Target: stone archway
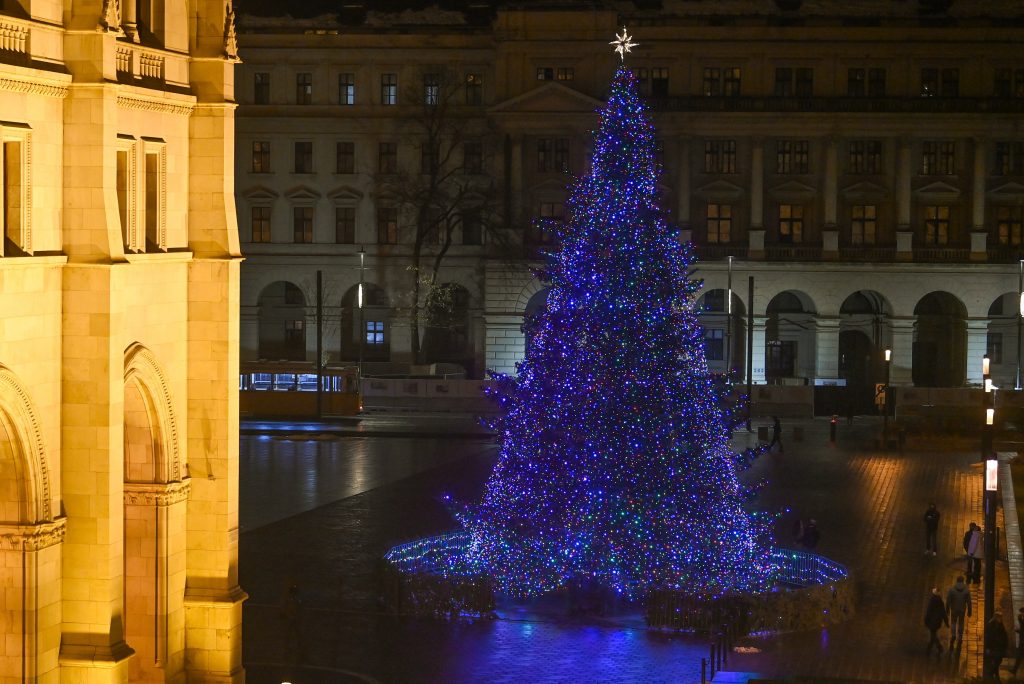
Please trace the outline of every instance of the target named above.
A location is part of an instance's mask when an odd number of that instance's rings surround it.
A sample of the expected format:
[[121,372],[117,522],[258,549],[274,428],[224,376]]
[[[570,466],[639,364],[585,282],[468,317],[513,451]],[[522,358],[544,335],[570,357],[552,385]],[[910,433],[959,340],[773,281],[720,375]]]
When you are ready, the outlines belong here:
[[60,583],[61,545],[65,530],[65,520],[52,520],[48,467],[39,424],[28,396],[12,372],[0,365],[0,593],[0,634],[5,636],[0,642],[0,681],[35,681],[48,672],[46,663],[56,663],[60,646],[61,602]]
[[449,363],[460,364],[466,369],[472,368],[472,352],[470,344],[470,292],[464,287],[456,283],[442,283],[435,286],[428,295],[424,309],[425,323],[422,350],[423,358],[426,363]]
[[725,373],[730,367],[736,379],[745,378],[746,360],[746,311],[743,301],[734,291],[732,295],[731,317],[728,311],[726,289],[719,288],[705,291],[697,302],[698,317],[704,330],[705,351],[710,369],[717,373]]
[[935,291],[924,296],[916,305],[914,311],[916,318],[914,331],[912,376],[914,385],[918,387],[962,387],[966,379],[967,332],[966,321],[967,312],[964,304],[955,296],[945,291]]
[[163,371],[150,350],[135,343],[126,350],[124,381],[124,603],[123,618],[125,642],[137,652],[130,664],[129,681],[165,681],[184,672],[184,616],[186,505],[189,484],[181,465],[174,406]]
[[765,374],[768,384],[805,382],[815,376],[816,341],[814,329],[815,308],[809,297],[800,291],[788,290],[777,294],[769,301],[766,308],[765,353]]
[[525,351],[528,351],[536,335],[536,317],[541,311],[546,310],[548,297],[551,291],[550,287],[544,287],[533,294],[527,302],[525,306],[523,319],[522,330],[524,337],[524,358],[525,356]]
[[340,331],[340,358],[347,361],[355,361],[361,357],[365,361],[388,361],[390,357],[391,331],[391,312],[389,299],[385,290],[374,283],[363,283],[362,311],[359,306],[359,285],[354,285],[346,291],[341,300]]

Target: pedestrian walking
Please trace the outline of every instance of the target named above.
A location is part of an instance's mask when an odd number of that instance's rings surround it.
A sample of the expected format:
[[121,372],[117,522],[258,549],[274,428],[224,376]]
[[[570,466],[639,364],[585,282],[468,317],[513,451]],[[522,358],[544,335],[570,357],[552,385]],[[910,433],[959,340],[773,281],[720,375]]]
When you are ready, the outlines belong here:
[[995,610],[991,620],[985,625],[984,642],[987,647],[984,652],[984,677],[993,679],[997,682],[1000,681],[999,674],[999,667],[1003,658],[1005,657],[1008,646],[1008,636],[1002,621],[1002,613]]
[[975,522],[971,522],[968,530],[965,534],[963,541],[963,547],[966,553],[967,563],[966,568],[967,582],[980,583],[981,565],[981,560],[983,553],[982,535],[980,528]]
[[1017,626],[1016,628],[1017,638],[1016,657],[1012,672],[1015,676],[1022,662],[1024,662],[1024,607],[1020,607],[1017,617]]
[[924,515],[926,531],[926,542],[925,555],[929,554],[933,556],[937,556],[937,537],[940,515],[935,503],[930,503]]
[[930,656],[933,646],[937,647],[939,657],[943,652],[943,648],[937,636],[939,630],[944,623],[948,628],[949,624],[947,617],[945,604],[939,594],[938,588],[933,587],[924,618],[924,623],[929,630],[930,636],[926,651],[926,656]]
[[773,449],[776,444],[778,445],[780,454],[784,452],[784,447],[782,441],[782,429],[780,420],[777,416],[773,416],[772,437],[768,448],[769,452]]
[[812,550],[817,546],[820,536],[815,519],[810,519],[805,527],[801,538],[801,542],[806,549]]
[[954,649],[954,641],[957,648],[961,646],[966,617],[972,616],[972,601],[970,591],[965,584],[963,576],[958,576],[954,585],[948,590],[946,600],[946,608],[950,626],[950,650]]

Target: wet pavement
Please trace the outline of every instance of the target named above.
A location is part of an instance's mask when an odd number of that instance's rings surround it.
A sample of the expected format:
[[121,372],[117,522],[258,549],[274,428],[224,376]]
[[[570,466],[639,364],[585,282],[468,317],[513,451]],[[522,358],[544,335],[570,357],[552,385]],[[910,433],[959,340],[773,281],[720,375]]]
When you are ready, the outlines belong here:
[[[476,499],[493,462],[494,444],[478,436],[475,422],[457,417],[396,416],[380,421],[384,429],[374,434],[372,420],[361,435],[286,430],[270,435],[247,434],[242,436],[240,572],[242,586],[251,596],[244,609],[244,658],[248,682],[411,682],[573,682],[700,682],[700,659],[708,654],[707,638],[649,632],[634,621],[590,621],[505,609],[504,620],[453,621],[397,618],[381,613],[376,599],[375,570],[379,558],[391,545],[455,527],[440,498],[446,492],[463,501]],[[979,672],[981,590],[973,589],[976,609],[960,653],[939,659],[923,655],[928,633],[921,623],[930,586],[946,589],[963,567],[960,539],[970,520],[981,522],[981,471],[968,444],[910,441],[905,454],[875,451],[876,422],[866,419],[840,429],[838,445],[828,443],[826,421],[803,421],[804,440],[796,443],[787,424],[786,453],[765,457],[749,474],[769,481],[757,505],[767,510],[793,509],[779,519],[779,545],[790,544],[794,517],[816,518],[823,537],[817,551],[849,566],[855,574],[859,592],[858,613],[847,623],[825,630],[744,639],[739,645],[758,652],[732,653],[727,668],[778,677],[800,675],[852,680],[902,682],[956,682]],[[930,500],[942,511],[939,557],[924,556],[923,512]],[[1005,562],[997,567],[997,602],[1011,615]],[[298,587],[297,602],[286,599],[291,583]],[[737,446],[753,436],[738,432]],[[453,435],[436,437],[438,428]]]

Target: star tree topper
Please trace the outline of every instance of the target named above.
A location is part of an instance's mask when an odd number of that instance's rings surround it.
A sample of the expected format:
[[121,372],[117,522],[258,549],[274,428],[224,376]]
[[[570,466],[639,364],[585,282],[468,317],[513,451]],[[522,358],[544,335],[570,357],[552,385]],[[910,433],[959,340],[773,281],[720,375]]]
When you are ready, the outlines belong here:
[[616,46],[614,51],[620,54],[620,58],[624,63],[625,54],[630,52],[632,48],[637,46],[640,44],[632,42],[632,37],[628,36],[627,29],[624,27],[621,35],[616,33],[616,40],[610,42],[609,44]]

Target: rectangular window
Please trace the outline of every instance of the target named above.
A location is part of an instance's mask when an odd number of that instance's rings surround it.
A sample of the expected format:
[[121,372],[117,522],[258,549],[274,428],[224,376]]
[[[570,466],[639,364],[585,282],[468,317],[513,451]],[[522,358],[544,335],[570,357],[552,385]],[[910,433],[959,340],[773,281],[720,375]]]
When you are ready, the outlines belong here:
[[537,140],[537,172],[565,172],[569,170],[569,138],[545,138]]
[[307,72],[301,72],[296,74],[296,104],[303,105],[308,105],[312,104],[312,74]]
[[729,243],[731,239],[732,205],[712,203],[708,203],[706,208],[707,224],[707,243]]
[[1010,246],[1019,247],[1023,244],[1022,237],[1022,225],[1024,225],[1024,209],[1020,206],[998,206],[996,210],[997,234],[998,244],[1002,246]]
[[437,106],[439,101],[439,95],[440,87],[438,81],[437,76],[433,74],[424,74],[424,104],[428,106]]
[[365,341],[367,345],[381,347],[385,344],[385,327],[383,321],[365,321],[365,333],[366,337]]
[[378,243],[393,245],[398,244],[398,209],[395,207],[379,207],[377,213]]
[[729,97],[738,97],[741,93],[741,67],[729,67],[722,70],[723,78],[723,84],[722,95]]
[[875,205],[853,205],[851,209],[851,245],[872,245],[876,243],[877,229],[877,209]]
[[852,140],[849,144],[849,174],[880,174],[882,167],[882,142],[878,140]]
[[468,211],[461,214],[462,242],[463,245],[482,245],[483,235],[481,216],[478,211]]
[[710,361],[719,361],[724,360],[724,331],[720,329],[705,329],[704,338],[705,351],[706,359]]
[[921,84],[920,95],[923,97],[933,97],[938,95],[939,91],[939,70],[934,68],[925,68],[921,70]]
[[799,97],[811,97],[813,94],[813,69],[809,68],[797,68],[795,71],[795,94]]
[[285,320],[285,342],[286,346],[293,348],[297,345],[300,349],[304,344],[304,321],[300,319],[294,320]]
[[313,207],[293,207],[293,242],[298,243],[313,243],[313,223],[314,211]]
[[355,149],[354,142],[348,141],[344,141],[336,143],[336,172],[340,174],[351,174],[355,173]]
[[254,141],[252,144],[252,173],[270,173],[270,143],[266,141]]
[[955,141],[945,140],[927,140],[922,142],[922,155],[921,174],[926,175],[951,175],[956,174]]
[[481,142],[477,141],[468,141],[463,144],[463,172],[469,174],[480,174],[483,170],[483,147]]
[[472,106],[478,106],[482,104],[483,100],[483,79],[482,74],[474,73],[470,73],[466,75],[466,104]]
[[165,250],[167,246],[164,218],[165,209],[162,195],[163,187],[163,162],[164,156],[162,150],[146,151],[144,156],[145,162],[145,232],[147,248]]
[[735,174],[736,148],[736,140],[710,140],[705,142],[705,154],[704,173]]
[[[122,235],[122,244],[128,249],[134,249],[133,229],[130,224],[135,219],[131,207],[134,202],[134,186],[131,165],[134,155],[134,148],[120,149],[116,151],[116,186],[120,223]],[[8,145],[4,143],[4,164],[5,194],[4,198],[5,236],[11,236],[10,221],[21,215],[11,211],[8,198],[11,194],[8,189],[13,176],[9,167]]]
[[254,74],[254,104],[270,104],[270,74],[267,72],[258,72]]
[[657,96],[668,96],[669,70],[667,67],[655,67],[653,68],[640,68],[636,70],[639,89],[642,95]]
[[783,244],[792,244],[802,242],[803,229],[804,209],[802,205],[783,204],[779,206],[779,242]]
[[868,70],[868,95],[872,97],[884,97],[886,94],[886,69],[882,68],[872,68]]
[[251,242],[256,243],[267,243],[271,242],[271,207],[267,206],[256,206],[251,208]]
[[959,97],[959,70],[954,68],[941,69],[940,95],[943,97]]
[[574,68],[570,67],[558,67],[556,74],[557,80],[562,81],[570,81],[574,80]]
[[794,95],[793,74],[793,68],[780,67],[775,69],[775,79],[773,93],[776,96],[786,97]]
[[928,246],[940,246],[948,244],[950,229],[950,206],[925,206],[925,228],[924,243]]
[[564,204],[555,202],[543,202],[539,204],[538,220],[528,223],[525,239],[526,244],[535,246],[553,244],[554,237],[550,223],[564,221],[565,215],[565,209]]
[[398,104],[398,76],[394,73],[385,73],[381,75],[381,105],[392,106]]
[[809,165],[809,140],[780,140],[777,144],[777,163],[776,173],[781,174],[807,174]]
[[547,81],[554,80],[555,70],[551,67],[537,67],[537,80],[543,81]]
[[379,147],[378,172],[389,174],[397,173],[398,166],[397,157],[397,143],[391,142],[380,142]]
[[994,95],[1001,98],[1019,98],[1024,97],[1024,68],[1000,68],[995,70]]
[[867,76],[866,69],[862,68],[848,68],[847,91],[847,96],[854,97],[861,97],[867,95]]
[[336,207],[335,225],[336,233],[336,243],[341,244],[355,244],[355,207]]
[[711,97],[722,95],[722,85],[721,70],[718,68],[705,67],[703,70],[703,95]]
[[959,70],[955,68],[922,68],[921,73],[921,89],[920,93],[922,97],[959,97]]
[[1018,141],[1002,141],[996,143],[995,154],[995,165],[994,174],[1003,176],[1010,175],[1024,175],[1024,142]]
[[340,73],[338,81],[339,85],[339,104],[345,106],[351,106],[355,104],[356,91],[355,84],[355,73]]
[[306,141],[294,143],[294,173],[313,173],[313,147],[312,142]]

